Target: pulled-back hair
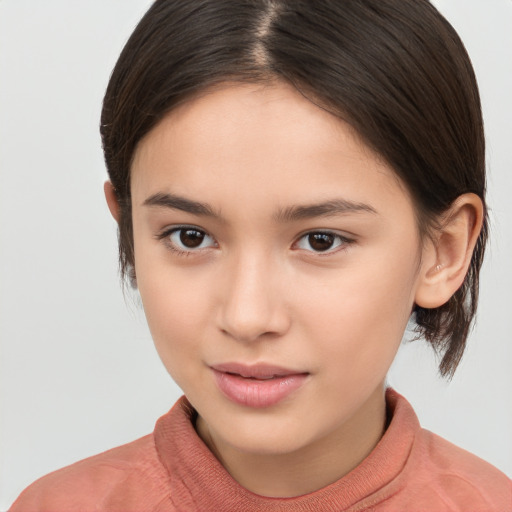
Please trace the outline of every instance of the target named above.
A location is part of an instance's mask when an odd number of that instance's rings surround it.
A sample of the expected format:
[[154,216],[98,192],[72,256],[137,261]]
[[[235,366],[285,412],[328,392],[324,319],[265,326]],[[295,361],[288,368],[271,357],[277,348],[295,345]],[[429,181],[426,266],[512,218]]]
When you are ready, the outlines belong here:
[[[427,0],[157,0],[141,20],[125,46],[114,69],[105,95],[101,120],[101,132],[107,169],[120,206],[119,239],[120,269],[123,277],[134,276],[134,258],[130,182],[131,163],[138,143],[173,108],[213,85],[236,81],[256,83],[281,80],[291,84],[307,98],[350,124],[367,144],[386,160],[409,190],[414,202],[421,237],[432,234],[440,217],[459,195],[469,192],[477,194],[485,204],[485,146],[478,88],[470,60],[460,39],[452,27]],[[446,304],[433,310],[415,306],[417,330],[442,357],[439,369],[443,376],[452,376],[464,351],[469,330],[476,311],[479,276],[488,232],[487,217],[484,213],[484,222],[464,283]]]

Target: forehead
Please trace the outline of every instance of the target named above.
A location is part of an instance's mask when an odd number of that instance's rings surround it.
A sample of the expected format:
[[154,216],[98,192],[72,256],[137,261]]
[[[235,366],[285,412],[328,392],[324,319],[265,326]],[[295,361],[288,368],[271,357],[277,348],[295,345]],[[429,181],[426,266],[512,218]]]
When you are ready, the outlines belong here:
[[372,195],[376,201],[385,192],[395,197],[407,195],[397,176],[389,166],[363,142],[348,124],[312,103],[291,86],[283,83],[269,85],[229,84],[209,90],[173,110],[139,143],[132,166],[132,191],[135,201],[142,201],[150,195],[160,192],[170,192],[201,197],[214,202],[220,199],[229,201],[259,198],[261,206],[271,198],[284,202],[285,196],[301,203],[341,194],[355,201],[367,200]]

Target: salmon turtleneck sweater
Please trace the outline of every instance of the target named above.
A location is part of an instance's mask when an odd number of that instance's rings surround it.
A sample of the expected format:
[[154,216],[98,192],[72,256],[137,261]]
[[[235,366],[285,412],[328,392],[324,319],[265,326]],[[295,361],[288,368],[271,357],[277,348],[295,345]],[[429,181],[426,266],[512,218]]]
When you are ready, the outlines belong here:
[[257,495],[245,489],[233,479],[198,436],[194,428],[196,413],[183,396],[166,415],[159,419],[153,433],[136,441],[84,460],[45,476],[28,487],[11,507],[10,512],[144,512],[225,511],[240,512],[263,511],[268,512],[305,511],[456,512],[512,512],[512,484],[509,478],[491,465],[422,428],[410,404],[395,391],[388,388],[386,398],[390,422],[385,434],[367,458],[350,473],[326,487],[306,495],[290,498],[270,498]]

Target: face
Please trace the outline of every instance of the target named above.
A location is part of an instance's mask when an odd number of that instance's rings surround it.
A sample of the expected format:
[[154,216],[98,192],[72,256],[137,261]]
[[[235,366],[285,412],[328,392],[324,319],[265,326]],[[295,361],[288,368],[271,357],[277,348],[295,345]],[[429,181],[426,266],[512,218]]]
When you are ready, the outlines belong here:
[[137,282],[152,336],[164,365],[197,410],[201,421],[218,443],[251,453],[289,453],[344,434],[356,418],[368,418],[377,403],[383,403],[384,379],[397,350],[414,303],[420,257],[420,242],[411,199],[391,169],[357,138],[348,125],[314,105],[286,84],[266,85],[224,85],[175,109],[138,144],[132,169],[133,220]]

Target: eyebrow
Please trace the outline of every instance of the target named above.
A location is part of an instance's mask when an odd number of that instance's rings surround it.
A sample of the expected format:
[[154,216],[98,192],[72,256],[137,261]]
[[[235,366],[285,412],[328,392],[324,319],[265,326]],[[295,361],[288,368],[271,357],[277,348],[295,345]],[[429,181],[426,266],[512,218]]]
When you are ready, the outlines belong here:
[[[365,212],[377,215],[377,211],[371,206],[367,204],[341,199],[333,199],[322,202],[311,204],[290,206],[279,210],[274,216],[275,221],[282,223],[314,218]],[[195,215],[209,217],[225,222],[220,213],[208,204],[196,201],[173,194],[160,192],[152,195],[144,201],[143,205],[160,207],[183,211]]]
[[279,222],[289,222],[320,217],[325,217],[364,212],[377,214],[377,211],[371,206],[363,203],[355,202],[343,199],[333,199],[319,203],[293,206],[282,209],[278,211],[274,218]]
[[144,201],[143,205],[148,206],[153,206],[179,210],[196,215],[211,217],[222,220],[220,213],[215,211],[211,206],[206,203],[199,202],[169,193],[155,193]]

